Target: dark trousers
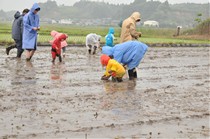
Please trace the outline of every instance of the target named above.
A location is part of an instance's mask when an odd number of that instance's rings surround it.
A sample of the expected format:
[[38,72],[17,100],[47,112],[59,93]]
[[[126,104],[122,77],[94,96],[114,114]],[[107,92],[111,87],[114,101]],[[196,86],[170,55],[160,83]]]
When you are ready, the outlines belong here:
[[10,50],[16,48],[17,48],[17,57],[20,58],[24,50],[22,48],[22,40],[14,39],[15,43],[15,45],[10,46],[6,48],[6,52],[8,56],[10,51]]
[[17,57],[19,57],[19,59],[24,51],[24,49],[22,49],[22,40],[19,40],[15,39],[16,46],[17,50]]
[[[90,55],[92,50],[92,45],[88,45],[89,48],[88,51]],[[97,53],[96,52],[97,46],[93,46],[93,54]]]

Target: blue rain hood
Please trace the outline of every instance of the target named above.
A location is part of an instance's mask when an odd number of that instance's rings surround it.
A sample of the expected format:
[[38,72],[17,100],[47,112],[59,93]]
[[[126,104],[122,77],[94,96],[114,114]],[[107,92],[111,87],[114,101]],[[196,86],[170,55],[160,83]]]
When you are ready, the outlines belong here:
[[107,56],[113,55],[114,51],[113,47],[114,49],[114,47],[107,46],[103,46],[102,49],[102,54],[104,54],[109,55]]
[[115,60],[116,60],[120,63],[125,64],[128,66],[128,69],[132,69],[137,67],[142,59],[148,48],[149,47],[145,44],[138,41],[129,41],[127,42],[123,42],[125,43],[118,44],[113,47],[106,46],[102,47],[102,54],[111,55],[113,55]]
[[109,29],[109,33],[112,34],[114,34],[114,28],[110,27]]
[[40,9],[39,5],[36,3],[35,2],[30,10],[31,13],[32,11],[32,13],[37,9],[39,8]]

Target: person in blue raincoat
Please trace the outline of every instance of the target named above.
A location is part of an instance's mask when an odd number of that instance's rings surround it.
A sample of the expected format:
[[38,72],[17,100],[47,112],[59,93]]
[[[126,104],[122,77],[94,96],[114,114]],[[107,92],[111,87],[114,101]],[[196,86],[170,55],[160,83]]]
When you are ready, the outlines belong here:
[[115,40],[114,33],[114,28],[110,27],[109,30],[108,34],[105,36],[105,38],[106,44],[104,45],[112,47],[114,46],[114,38]]
[[148,48],[149,47],[145,44],[141,42],[137,41],[128,41],[123,43],[115,45],[114,47],[104,46],[102,48],[102,54],[105,54],[111,56],[117,61],[125,66],[126,65],[128,69],[129,79],[131,80],[138,77],[137,76],[136,68],[140,63],[140,62],[144,56]]
[[37,14],[40,10],[40,8],[38,4],[36,3],[34,3],[29,13],[24,16],[23,21],[23,26],[24,24],[23,31],[23,46],[22,46],[26,51],[26,60],[29,61],[31,61],[30,60],[34,54],[36,50],[37,44],[37,35],[38,35],[37,31],[40,30],[39,19],[39,15]]

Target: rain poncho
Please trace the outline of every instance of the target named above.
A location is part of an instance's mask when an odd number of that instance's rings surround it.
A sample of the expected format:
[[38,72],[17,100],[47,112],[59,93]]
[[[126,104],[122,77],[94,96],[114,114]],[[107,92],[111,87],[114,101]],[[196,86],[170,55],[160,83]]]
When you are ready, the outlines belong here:
[[[52,32],[51,30],[51,35],[53,38],[54,39],[50,41],[51,46],[55,40],[60,37],[63,33],[60,33],[54,30]],[[61,42],[61,48],[66,47],[68,45],[66,41],[67,40],[65,40]]]
[[105,37],[106,44],[104,45],[108,46],[113,47],[113,43],[115,38],[114,35],[114,28],[109,28],[109,32],[108,33]]
[[37,37],[37,31],[36,31],[31,28],[36,27],[40,27],[39,22],[39,16],[38,14],[34,14],[35,9],[40,8],[38,4],[36,3],[35,3],[30,10],[29,13],[24,16],[23,21],[24,25],[23,36],[23,49],[35,49],[35,48],[37,44],[36,45]]
[[17,11],[14,16],[15,19],[14,19],[12,27],[12,38],[16,40],[22,40],[22,34],[23,30],[22,32],[23,24],[23,16],[19,13],[21,12]]
[[52,58],[55,58],[56,56],[61,54],[61,42],[64,40],[66,40],[67,36],[68,35],[62,34],[60,36],[53,41],[52,46],[51,55],[52,53]]
[[145,44],[138,41],[130,41],[119,44],[118,44],[113,47],[105,46],[102,47],[102,54],[111,55],[113,55],[115,60],[116,60],[120,63],[127,65],[128,69],[129,70],[135,68],[139,65],[141,60],[146,52],[148,48],[149,47]]
[[125,73],[125,69],[124,68],[120,63],[113,59],[110,59],[108,62],[107,67],[106,65],[106,70],[104,74],[104,75],[109,76],[110,76],[109,70],[110,71],[111,71],[115,73],[115,77],[123,77]]
[[136,21],[139,20],[140,20],[140,13],[138,12],[134,12],[131,16],[123,21],[122,26],[120,40],[121,38],[120,43],[121,43],[132,40],[134,40],[138,39],[138,38],[141,34],[141,33],[136,31]]
[[[94,33],[91,33],[87,35],[86,38],[86,45],[87,49],[89,49],[93,48],[93,46],[96,46],[98,48],[100,45],[100,40],[101,36]],[[91,47],[91,48],[89,47],[90,45]]]

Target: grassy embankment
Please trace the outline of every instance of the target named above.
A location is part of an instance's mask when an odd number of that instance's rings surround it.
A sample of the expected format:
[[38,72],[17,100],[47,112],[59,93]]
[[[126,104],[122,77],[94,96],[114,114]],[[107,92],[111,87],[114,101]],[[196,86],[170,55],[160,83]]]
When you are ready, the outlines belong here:
[[[38,43],[48,43],[52,38],[50,35],[50,30],[54,30],[65,33],[69,35],[68,42],[70,44],[85,44],[85,36],[90,33],[96,33],[102,36],[102,43],[106,42],[105,41],[104,37],[107,33],[109,27],[82,27],[78,26],[62,25],[41,24],[41,29],[39,33]],[[180,36],[181,37],[175,37],[172,35],[176,34],[176,28],[174,29],[153,28],[145,28],[141,27],[137,29],[142,32],[142,36],[139,40],[145,43],[151,43],[149,44],[156,43],[164,43],[185,44],[187,43],[192,44],[208,44],[209,40],[205,38],[188,38]],[[11,44],[13,41],[11,37],[11,23],[0,23],[0,44],[4,46]],[[121,27],[115,27],[115,36],[116,38],[115,43],[119,43],[119,39]],[[185,31],[181,30],[181,33]]]

